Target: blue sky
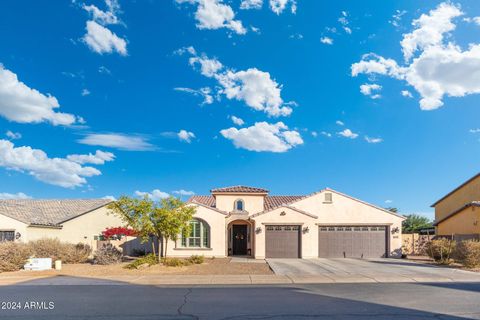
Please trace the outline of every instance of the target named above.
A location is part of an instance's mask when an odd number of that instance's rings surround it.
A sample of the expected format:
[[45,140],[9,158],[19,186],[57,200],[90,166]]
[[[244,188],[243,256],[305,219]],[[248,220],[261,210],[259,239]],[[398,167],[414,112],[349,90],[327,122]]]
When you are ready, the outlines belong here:
[[84,198],[152,193],[159,198],[167,194],[206,194],[210,188],[240,184],[266,187],[274,194],[305,194],[329,187],[384,207],[397,206],[403,213],[420,213],[432,217],[430,204],[477,172],[480,158],[479,138],[480,47],[477,42],[480,32],[480,3],[476,1],[382,1],[262,1],[176,0],[160,1],[15,1],[0,1],[0,65],[0,197]]

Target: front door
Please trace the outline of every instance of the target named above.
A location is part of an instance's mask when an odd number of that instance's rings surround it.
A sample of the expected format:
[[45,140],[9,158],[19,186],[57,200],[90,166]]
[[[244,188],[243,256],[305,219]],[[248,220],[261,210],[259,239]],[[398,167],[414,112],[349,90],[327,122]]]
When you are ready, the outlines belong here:
[[246,255],[247,253],[247,225],[233,225],[233,255]]

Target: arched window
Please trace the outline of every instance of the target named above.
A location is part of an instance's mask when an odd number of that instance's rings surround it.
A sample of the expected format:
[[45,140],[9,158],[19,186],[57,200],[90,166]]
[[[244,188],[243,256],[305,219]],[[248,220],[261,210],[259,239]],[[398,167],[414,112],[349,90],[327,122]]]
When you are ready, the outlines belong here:
[[190,221],[190,233],[188,236],[184,233],[182,233],[181,246],[188,248],[210,248],[210,228],[208,224],[204,221],[199,219],[194,219]]
[[244,201],[241,199],[239,199],[235,201],[234,206],[234,211],[244,211]]

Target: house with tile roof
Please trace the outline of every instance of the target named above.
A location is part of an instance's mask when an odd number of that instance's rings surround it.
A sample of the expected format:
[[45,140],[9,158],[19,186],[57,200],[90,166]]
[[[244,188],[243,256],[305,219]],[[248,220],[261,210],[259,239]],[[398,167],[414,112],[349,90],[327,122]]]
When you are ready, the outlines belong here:
[[73,243],[84,243],[94,246],[96,238],[104,230],[108,227],[116,227],[124,225],[120,218],[110,213],[107,207],[111,200],[99,199],[70,199],[54,200],[20,199],[18,200],[0,200],[0,241],[23,241],[25,242],[42,238],[57,238],[62,241]]
[[480,174],[477,174],[460,185],[435,202],[432,206],[435,210],[435,218],[434,225],[436,229],[436,235],[452,237],[459,239],[466,239],[471,238],[476,239],[480,239]]
[[292,258],[335,257],[360,258],[401,257],[401,224],[405,217],[334,190],[328,188],[308,195],[271,195],[268,189],[245,186],[234,186],[212,189],[209,195],[195,195],[188,200],[188,204],[196,208],[196,212],[191,224],[191,232],[183,235],[168,245],[168,256],[179,256],[201,255],[218,257],[235,256],[245,256],[259,259],[270,258]]

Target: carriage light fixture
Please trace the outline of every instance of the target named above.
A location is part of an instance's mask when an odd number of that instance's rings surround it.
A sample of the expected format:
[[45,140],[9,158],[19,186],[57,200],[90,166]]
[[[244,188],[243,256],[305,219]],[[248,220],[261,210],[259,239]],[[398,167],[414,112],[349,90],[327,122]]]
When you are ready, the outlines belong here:
[[21,238],[21,233],[17,232],[16,231],[15,238],[17,240]]
[[391,232],[392,234],[399,233],[399,228],[397,227],[393,228],[392,228]]
[[305,227],[304,227],[302,231],[304,232],[302,233],[308,233],[309,231],[309,227],[307,226]]
[[258,234],[262,232],[262,228],[260,227],[258,227],[255,229],[255,233]]

